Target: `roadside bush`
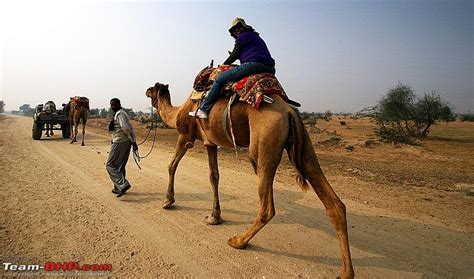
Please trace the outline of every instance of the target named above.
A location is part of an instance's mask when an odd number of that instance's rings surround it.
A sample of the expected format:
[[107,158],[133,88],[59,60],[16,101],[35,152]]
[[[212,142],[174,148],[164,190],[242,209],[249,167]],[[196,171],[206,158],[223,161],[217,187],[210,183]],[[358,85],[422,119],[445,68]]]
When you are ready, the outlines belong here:
[[367,114],[372,114],[377,124],[376,133],[381,139],[386,141],[413,144],[418,139],[422,139],[427,137],[432,126],[441,121],[454,121],[454,116],[451,109],[447,103],[441,100],[441,97],[433,91],[430,93],[425,93],[423,97],[418,99],[410,86],[399,83],[397,86],[389,90],[387,94],[382,97],[377,106],[371,108],[366,110]]
[[309,125],[311,127],[315,127],[315,126],[317,122],[317,114],[314,112],[300,112],[300,116],[302,120],[305,125]]
[[100,110],[97,108],[93,108],[95,109],[90,109],[89,112],[89,117],[91,118],[95,118],[99,117]]
[[325,120],[327,122],[329,122],[332,118],[333,115],[331,111],[329,110],[327,110],[322,116],[321,114],[321,118]]
[[473,122],[474,120],[474,114],[459,114],[458,117],[460,120],[461,121],[466,121]]

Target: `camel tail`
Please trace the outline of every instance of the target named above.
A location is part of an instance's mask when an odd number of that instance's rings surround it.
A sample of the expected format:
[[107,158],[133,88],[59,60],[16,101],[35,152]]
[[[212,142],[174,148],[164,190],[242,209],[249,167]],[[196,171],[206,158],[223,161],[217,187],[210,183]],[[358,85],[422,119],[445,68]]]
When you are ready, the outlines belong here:
[[295,109],[290,109],[289,114],[290,131],[286,146],[286,148],[290,161],[295,168],[297,172],[296,180],[299,186],[305,191],[309,188],[307,181],[307,174],[305,170],[304,163],[305,147],[309,138],[299,114]]

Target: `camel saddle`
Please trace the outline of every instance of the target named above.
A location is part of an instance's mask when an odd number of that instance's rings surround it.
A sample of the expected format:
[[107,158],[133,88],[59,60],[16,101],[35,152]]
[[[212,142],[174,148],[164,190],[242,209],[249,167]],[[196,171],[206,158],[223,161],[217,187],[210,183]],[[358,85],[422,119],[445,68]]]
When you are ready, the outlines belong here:
[[89,110],[89,99],[86,97],[75,96],[70,98],[71,105],[75,108],[77,106],[82,106]]
[[[239,100],[245,102],[258,109],[261,102],[265,95],[277,94],[278,95],[288,102],[288,98],[283,88],[274,75],[270,73],[263,73],[259,74],[251,75],[236,82],[230,82],[226,84],[222,91],[222,95],[226,97],[235,93],[239,96]],[[210,67],[204,68],[196,77],[190,99],[196,102],[200,101],[205,97],[205,93],[209,90],[216,79],[221,73],[235,66],[227,65],[221,65],[216,68]]]

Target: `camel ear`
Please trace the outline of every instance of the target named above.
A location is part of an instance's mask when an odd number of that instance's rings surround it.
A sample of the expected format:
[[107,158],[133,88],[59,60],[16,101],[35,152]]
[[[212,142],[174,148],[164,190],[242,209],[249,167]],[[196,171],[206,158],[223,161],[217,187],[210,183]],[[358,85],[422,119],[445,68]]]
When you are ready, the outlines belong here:
[[168,90],[169,85],[170,84],[166,84],[165,86]]

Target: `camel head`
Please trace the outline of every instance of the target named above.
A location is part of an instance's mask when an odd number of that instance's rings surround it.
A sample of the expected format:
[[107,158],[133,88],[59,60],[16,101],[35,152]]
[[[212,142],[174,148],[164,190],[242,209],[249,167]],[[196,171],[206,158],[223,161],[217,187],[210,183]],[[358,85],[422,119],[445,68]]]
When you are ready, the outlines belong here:
[[158,82],[154,85],[154,87],[147,88],[146,95],[147,97],[151,98],[151,103],[153,107],[157,108],[158,106],[159,101],[165,101],[170,102],[170,94],[168,89],[169,85],[167,84],[162,84]]

